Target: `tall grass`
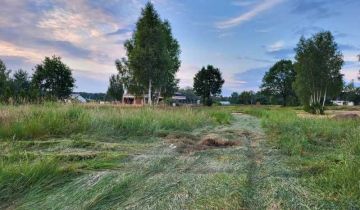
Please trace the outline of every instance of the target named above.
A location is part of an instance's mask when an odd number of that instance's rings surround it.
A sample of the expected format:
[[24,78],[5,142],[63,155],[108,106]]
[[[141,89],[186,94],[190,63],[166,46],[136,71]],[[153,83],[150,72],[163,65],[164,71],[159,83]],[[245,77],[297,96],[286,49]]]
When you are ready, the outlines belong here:
[[194,110],[187,108],[174,109],[170,108],[164,109],[143,107],[145,108],[128,108],[112,106],[105,107],[95,106],[89,107],[78,105],[45,104],[40,106],[29,105],[14,107],[0,106],[0,117],[1,121],[0,128],[0,138],[24,139],[45,138],[51,136],[61,136],[75,134],[93,134],[107,136],[144,136],[153,135],[161,131],[170,131],[174,130],[187,131],[203,126],[229,122],[231,116],[228,112],[209,110]]
[[[231,119],[231,114],[225,111],[182,108],[151,108],[147,107],[137,108],[110,106],[98,106],[68,105],[53,103],[48,103],[41,105],[0,106],[0,209],[11,207],[15,202],[19,202],[29,192],[42,192],[53,189],[58,185],[72,179],[73,175],[82,174],[82,168],[89,169],[120,167],[123,160],[130,154],[145,147],[146,142],[160,134],[175,131],[190,131],[205,126],[213,126],[220,123],[228,123]],[[115,142],[127,138],[144,142],[144,145],[133,142],[127,146],[123,145],[112,148],[105,142],[98,141],[98,137],[109,137]],[[89,136],[92,141],[85,141]],[[58,141],[56,137],[61,137]]]
[[272,143],[284,154],[288,156],[287,161],[303,178],[305,184],[314,190],[317,194],[324,195],[324,199],[331,203],[335,203],[343,208],[353,208],[360,207],[360,121],[354,120],[345,120],[339,121],[325,118],[319,119],[306,119],[298,117],[294,110],[284,108],[280,109],[244,108],[245,112],[262,118],[263,125]]
[[59,164],[56,160],[50,159],[45,158],[40,160],[32,161],[26,160],[16,161],[18,162],[0,160],[0,208],[4,208],[6,203],[11,200],[15,200],[21,198],[27,190],[33,189],[37,187],[43,190],[50,189],[55,186],[66,181],[67,179],[72,173],[69,169],[65,169],[59,166]]

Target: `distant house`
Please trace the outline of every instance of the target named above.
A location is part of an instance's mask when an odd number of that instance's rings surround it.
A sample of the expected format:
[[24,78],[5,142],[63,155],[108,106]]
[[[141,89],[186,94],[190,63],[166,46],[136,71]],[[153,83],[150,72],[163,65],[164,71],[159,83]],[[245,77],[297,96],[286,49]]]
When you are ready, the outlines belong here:
[[73,102],[78,103],[86,103],[87,101],[86,99],[79,94],[74,93],[72,94],[71,94],[67,100],[66,101],[66,102],[71,103]]
[[176,92],[178,93],[176,93],[171,97],[172,105],[174,106],[178,105],[185,104],[187,103],[187,99],[186,96],[182,95],[183,94]]
[[[148,101],[148,96],[147,94],[142,96],[136,96],[132,94],[128,93],[127,93],[123,95],[122,103],[124,104],[131,105],[143,105],[147,103]],[[175,93],[171,98],[172,103],[175,103],[175,105],[183,104],[187,103],[187,97],[179,93]],[[160,102],[161,102],[165,99],[161,96],[158,97],[159,103]],[[157,99],[155,99],[154,102],[155,104],[157,101]],[[154,94],[156,95],[156,93]]]
[[230,105],[230,102],[228,101],[220,101],[219,103],[224,106],[226,106]]
[[354,106],[354,102],[350,101],[335,100],[330,101],[335,105],[340,106]]
[[137,97],[134,95],[127,93],[123,95],[122,103],[124,104],[135,105],[143,105],[144,103],[144,98],[142,97]]
[[[133,105],[143,105],[147,103],[148,101],[148,95],[138,96],[136,96],[132,94],[127,93],[123,95],[122,103],[124,104]],[[159,102],[163,101],[163,97],[161,96],[159,97],[158,98]],[[154,102],[156,102],[155,100]]]

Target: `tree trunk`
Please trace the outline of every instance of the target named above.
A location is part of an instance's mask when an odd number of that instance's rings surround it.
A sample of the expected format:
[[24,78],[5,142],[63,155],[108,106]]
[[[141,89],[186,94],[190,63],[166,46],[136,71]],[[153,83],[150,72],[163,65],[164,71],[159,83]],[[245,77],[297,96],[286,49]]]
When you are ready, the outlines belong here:
[[152,85],[152,81],[150,78],[149,82],[148,97],[148,104],[151,105],[152,105],[151,92]]
[[160,98],[161,94],[161,89],[160,87],[157,99],[157,103],[156,103],[158,106]]
[[322,107],[324,108],[325,102],[326,101],[327,89],[325,89],[325,91],[323,101]]

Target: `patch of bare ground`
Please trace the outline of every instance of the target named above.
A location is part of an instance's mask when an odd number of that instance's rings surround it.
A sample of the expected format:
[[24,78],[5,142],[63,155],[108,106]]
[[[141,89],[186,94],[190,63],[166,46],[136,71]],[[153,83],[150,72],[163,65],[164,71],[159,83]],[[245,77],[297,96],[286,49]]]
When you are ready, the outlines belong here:
[[201,145],[212,147],[229,147],[239,145],[239,142],[229,141],[220,140],[209,138],[205,139],[201,142]]
[[166,142],[171,144],[169,146],[175,149],[176,148],[178,152],[183,153],[187,153],[204,150],[218,148],[224,148],[229,147],[240,146],[242,142],[238,141],[233,141],[221,136],[221,135],[211,133],[206,135],[198,136],[187,134],[171,134],[166,137]]
[[360,119],[360,111],[352,110],[354,111],[342,110],[327,110],[329,111],[325,111],[325,115],[316,115],[308,113],[303,111],[299,111],[297,114],[297,116],[301,118],[312,119],[334,119],[338,120],[355,119]]
[[346,113],[342,114],[338,114],[333,116],[332,119],[339,120],[359,120],[360,118],[360,116],[358,114],[354,113]]

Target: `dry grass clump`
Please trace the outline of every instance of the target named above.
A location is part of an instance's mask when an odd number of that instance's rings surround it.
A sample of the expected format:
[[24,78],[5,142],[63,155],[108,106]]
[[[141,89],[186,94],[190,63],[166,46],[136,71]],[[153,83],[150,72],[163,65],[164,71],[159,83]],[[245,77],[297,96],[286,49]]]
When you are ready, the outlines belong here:
[[354,113],[347,113],[343,114],[338,114],[332,117],[333,119],[338,120],[359,120],[360,118],[360,116],[358,114]]

